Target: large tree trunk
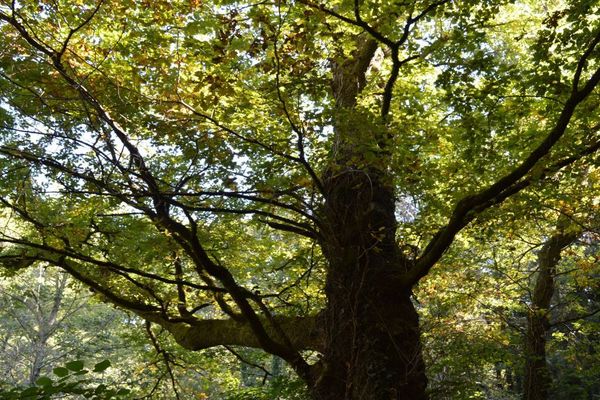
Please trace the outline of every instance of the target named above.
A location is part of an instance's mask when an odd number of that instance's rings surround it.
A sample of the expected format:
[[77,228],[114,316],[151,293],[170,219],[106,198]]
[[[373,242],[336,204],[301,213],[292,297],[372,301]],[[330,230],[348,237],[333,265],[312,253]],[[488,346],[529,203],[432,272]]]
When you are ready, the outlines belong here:
[[395,199],[389,175],[389,153],[386,148],[386,129],[379,125],[371,126],[355,107],[357,98],[365,84],[365,74],[377,47],[374,39],[358,36],[356,49],[349,58],[341,58],[333,64],[332,88],[338,112],[335,123],[335,140],[332,151],[332,163],[322,178],[326,201],[322,214],[323,226],[321,246],[328,261],[326,292],[328,303],[323,315],[324,341],[321,361],[316,371],[311,389],[315,400],[384,400],[399,399],[422,400],[427,398],[425,391],[427,383],[421,351],[418,316],[410,298],[411,288],[402,285],[400,277],[407,271],[409,264],[396,243]]
[[561,223],[559,220],[559,231],[544,244],[538,256],[538,269],[532,301],[527,320],[527,329],[525,339],[525,353],[526,357],[524,379],[525,377],[523,396],[524,400],[546,400],[551,383],[551,378],[546,359],[546,340],[550,327],[548,315],[551,300],[554,292],[556,269],[562,249],[572,243],[578,236],[578,232],[571,232],[565,233],[561,231]]
[[421,351],[417,313],[410,299],[410,288],[401,286],[399,278],[407,267],[407,261],[402,255],[395,241],[394,195],[377,170],[348,168],[333,172],[325,181],[327,185],[327,203],[325,213],[329,228],[323,246],[329,265],[326,289],[328,303],[325,313],[325,343],[321,369],[312,389],[316,400],[358,399],[367,400],[405,399],[420,400],[427,398],[425,391],[427,383]]

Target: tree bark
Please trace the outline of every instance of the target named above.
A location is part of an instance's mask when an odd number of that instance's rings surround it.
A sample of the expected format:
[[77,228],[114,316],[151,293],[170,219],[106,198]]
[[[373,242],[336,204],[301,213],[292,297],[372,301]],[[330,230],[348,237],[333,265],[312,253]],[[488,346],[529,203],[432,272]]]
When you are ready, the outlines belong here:
[[[35,289],[35,295],[26,300],[28,307],[35,318],[37,323],[32,336],[34,352],[27,384],[33,386],[40,376],[48,355],[49,346],[48,341],[61,323],[58,318],[58,314],[62,305],[64,293],[67,282],[67,276],[63,274],[57,277],[54,283],[55,290],[51,305],[50,310],[46,309],[41,292],[43,290],[41,282],[39,280]],[[45,274],[45,270],[39,268],[39,274]]]
[[418,316],[410,298],[410,287],[403,287],[400,278],[409,266],[395,241],[396,220],[394,214],[394,197],[381,172],[373,169],[348,169],[332,174],[325,182],[328,191],[325,215],[330,231],[324,233],[325,241],[322,246],[329,263],[326,291],[328,302],[324,315],[325,345],[318,376],[312,387],[314,398],[319,400],[348,399],[400,399],[423,400],[427,398],[425,391],[427,383],[421,351]]
[[525,354],[524,389],[523,396],[524,400],[547,400],[551,382],[551,378],[546,358],[546,347],[547,335],[550,329],[548,314],[551,300],[554,293],[555,283],[556,267],[560,259],[560,255],[563,248],[571,244],[578,236],[578,232],[562,232],[560,228],[561,223],[559,220],[559,231],[546,242],[538,255],[538,273],[536,279],[531,308],[528,313],[525,341]]
[[[262,348],[260,343],[248,322],[243,320],[223,319],[206,319],[189,322],[171,322],[158,313],[139,311],[136,314],[149,321],[159,325],[171,333],[179,345],[186,349],[195,351],[221,345],[234,345],[257,348]],[[322,328],[319,326],[321,315],[304,317],[276,317],[275,321],[284,332],[296,350],[312,350],[321,351],[323,346],[322,341]],[[273,327],[267,320],[262,320],[269,335],[276,336]]]
[[[358,35],[356,48],[351,57],[334,62],[332,88],[339,114],[335,126],[335,139],[330,166],[323,176],[325,203],[321,217],[323,224],[321,247],[328,262],[326,287],[327,305],[323,313],[324,343],[321,360],[314,368],[314,378],[310,385],[313,398],[317,400],[362,399],[384,400],[399,399],[425,400],[427,382],[420,344],[418,315],[411,301],[411,285],[403,285],[402,275],[409,269],[409,262],[403,255],[396,242],[395,198],[389,174],[389,153],[386,148],[387,134],[383,126],[370,126],[367,121],[349,121],[345,119],[356,112],[356,103],[365,83],[365,74],[377,47],[375,40]],[[377,148],[364,148],[364,135],[370,136],[366,143],[377,144]]]

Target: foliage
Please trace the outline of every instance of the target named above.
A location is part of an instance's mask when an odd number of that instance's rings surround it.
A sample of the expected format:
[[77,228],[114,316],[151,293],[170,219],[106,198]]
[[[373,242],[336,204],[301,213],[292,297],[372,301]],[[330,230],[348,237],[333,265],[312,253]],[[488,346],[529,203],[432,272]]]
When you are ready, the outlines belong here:
[[50,372],[49,365],[60,359],[75,357],[85,357],[89,362],[98,361],[95,354],[110,354],[118,361],[122,361],[115,354],[124,344],[116,329],[123,314],[102,304],[90,300],[89,292],[56,268],[40,265],[27,270],[18,272],[9,277],[0,277],[0,303],[2,307],[0,323],[0,358],[7,360],[0,365],[4,382],[18,385],[34,383],[41,374]]
[[68,362],[63,366],[55,367],[53,370],[54,377],[43,376],[37,379],[35,386],[31,386],[23,389],[19,388],[15,388],[8,390],[0,390],[0,399],[7,400],[22,400],[31,399],[42,400],[56,398],[56,395],[77,395],[87,399],[103,400],[122,399],[127,398],[130,393],[130,389],[112,389],[108,388],[103,384],[91,384],[94,379],[85,377],[89,374],[102,374],[106,369],[110,367],[110,361],[106,360],[97,363],[91,371],[84,368],[84,363],[80,360]]
[[237,389],[230,393],[226,394],[224,398],[227,400],[304,400],[309,399],[304,382],[297,380],[293,380],[283,377],[277,377],[269,382],[267,385],[255,387]]
[[[0,101],[0,265],[12,273],[46,264],[58,267],[89,288],[95,298],[132,313],[128,340],[150,351],[137,371],[152,372],[160,384],[139,383],[148,394],[161,397],[171,387],[176,397],[230,390],[238,379],[223,367],[238,364],[214,346],[251,346],[284,359],[309,386],[312,398],[360,398],[359,389],[376,399],[414,388],[423,399],[424,369],[421,359],[427,359],[432,393],[446,393],[454,398],[480,398],[502,392],[511,398],[521,389],[506,382],[524,365],[520,349],[527,315],[535,310],[531,293],[541,272],[535,256],[554,231],[559,215],[567,216],[588,239],[565,250],[556,281],[559,297],[549,315],[557,321],[548,347],[557,382],[569,381],[564,365],[593,365],[596,356],[577,358],[583,337],[591,338],[597,300],[597,245],[599,170],[600,3],[596,0],[498,0],[384,1],[380,0],[213,1],[0,1]],[[238,392],[236,396],[282,396],[274,384]],[[201,380],[200,363],[222,380]],[[595,378],[594,368],[581,368],[577,374]],[[578,341],[563,340],[571,330]]]
[[[2,372],[1,384],[6,388],[33,386],[40,376],[52,374],[53,365],[77,357],[89,363],[100,362],[104,356],[112,358],[114,367],[100,375],[95,373],[94,381],[110,387],[128,387],[141,394],[151,394],[155,398],[171,399],[173,390],[168,379],[163,359],[152,351],[148,338],[139,334],[142,325],[138,319],[97,301],[83,287],[63,273],[50,266],[39,266],[3,277],[0,284],[0,368]],[[184,395],[200,392],[213,396],[231,389],[239,384],[235,372],[238,363],[222,351],[217,351],[200,355],[184,354],[161,333],[161,349],[168,351],[177,365],[173,366],[179,391]],[[206,379],[207,374],[220,378]]]

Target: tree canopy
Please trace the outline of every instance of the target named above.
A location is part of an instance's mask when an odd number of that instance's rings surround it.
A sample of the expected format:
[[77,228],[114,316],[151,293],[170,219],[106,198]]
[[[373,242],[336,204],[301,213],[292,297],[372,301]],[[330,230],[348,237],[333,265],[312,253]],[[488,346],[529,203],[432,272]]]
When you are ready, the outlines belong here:
[[[253,346],[284,359],[307,384],[314,399],[425,399],[427,382],[415,292],[444,272],[485,292],[500,281],[498,259],[515,266],[515,236],[544,242],[557,233],[557,220],[567,217],[572,223],[564,232],[570,239],[558,251],[580,237],[588,237],[587,251],[597,239],[600,175],[599,168],[600,3],[593,0],[495,0],[383,1],[379,0],[169,1],[47,1],[0,1],[0,263],[13,271],[39,262],[59,267],[90,288],[100,298],[168,331],[181,347],[193,351],[221,345]],[[519,280],[526,271],[516,269],[508,274]],[[424,292],[435,300],[435,284]]]

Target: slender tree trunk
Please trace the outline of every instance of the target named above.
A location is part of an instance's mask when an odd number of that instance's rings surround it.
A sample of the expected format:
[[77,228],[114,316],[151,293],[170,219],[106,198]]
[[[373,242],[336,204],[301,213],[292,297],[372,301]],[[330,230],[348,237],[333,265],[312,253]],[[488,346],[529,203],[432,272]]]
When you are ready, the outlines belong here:
[[551,381],[546,359],[546,339],[547,327],[546,317],[535,312],[535,310],[530,310],[528,317],[528,323],[525,344],[525,350],[526,358],[525,371],[524,400],[546,400],[548,396],[548,391]]
[[36,381],[40,376],[43,364],[46,357],[46,348],[47,344],[45,340],[41,342],[35,344],[35,349],[28,379],[27,380],[27,385],[32,386],[34,385]]
[[[27,384],[33,386],[40,376],[49,351],[48,342],[60,321],[57,320],[59,311],[61,307],[65,288],[67,281],[67,274],[61,274],[54,282],[54,295],[52,301],[50,311],[45,306],[42,294],[42,280],[38,280],[38,284],[36,288],[36,295],[28,301],[30,310],[34,314],[37,321],[36,331],[33,341],[33,346],[35,348]],[[47,273],[41,266],[38,270],[40,278]]]
[[551,378],[546,359],[546,340],[550,327],[548,315],[551,300],[554,292],[556,269],[562,249],[570,244],[578,237],[578,232],[563,233],[560,228],[561,223],[559,220],[559,232],[550,238],[543,246],[538,256],[538,269],[532,301],[527,320],[527,328],[525,340],[525,354],[526,358],[524,376],[524,389],[523,396],[524,400],[546,400],[551,382]]

